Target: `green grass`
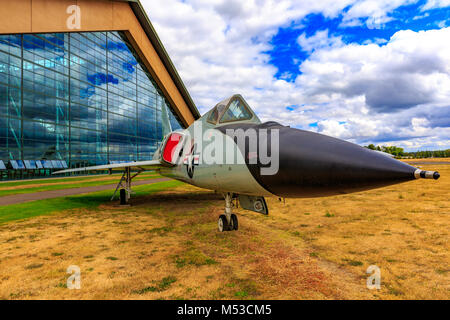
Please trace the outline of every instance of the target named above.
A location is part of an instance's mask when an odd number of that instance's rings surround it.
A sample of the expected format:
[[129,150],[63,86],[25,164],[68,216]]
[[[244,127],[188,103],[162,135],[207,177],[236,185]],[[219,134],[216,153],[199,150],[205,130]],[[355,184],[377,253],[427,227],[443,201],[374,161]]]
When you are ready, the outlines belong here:
[[219,264],[218,263],[218,262],[212,258],[207,256],[202,252],[195,248],[189,248],[184,251],[181,257],[179,255],[175,255],[174,258],[175,263],[177,267],[178,268],[182,268],[188,265],[198,266]]
[[159,292],[167,290],[173,283],[177,281],[176,277],[170,276],[169,276],[164,278],[155,286],[151,286],[138,290],[133,291],[132,293],[137,294],[144,294],[148,292]]
[[159,289],[154,286],[149,286],[151,287],[142,288],[144,289],[136,290],[132,291],[132,293],[136,294],[140,294],[140,295],[150,292],[154,292],[159,291],[157,290]]
[[336,214],[331,214],[327,211],[325,215],[323,216],[328,217],[334,217],[335,215]]
[[159,290],[162,291],[163,291],[170,287],[172,283],[176,282],[177,279],[176,278],[172,276],[168,276],[168,277],[163,278],[158,285]]
[[[75,181],[84,181],[106,177],[110,176],[111,177],[119,177],[123,174],[119,173],[115,173],[111,175],[105,174],[97,174],[86,176],[73,176],[65,178],[61,178],[57,175],[53,175],[52,178],[32,179],[11,181],[9,182],[0,182],[0,189],[4,187],[10,187],[27,185],[40,184],[49,184],[66,182]],[[157,175],[156,171],[147,171],[142,173],[137,177],[141,177],[151,175]]]
[[[87,194],[48,199],[4,206],[0,206],[0,224],[11,221],[51,214],[66,210],[85,208],[88,209],[95,209],[101,204],[109,201],[111,197],[112,193],[110,190]],[[133,194],[133,198],[145,195],[168,189],[182,185],[182,182],[174,181],[166,181],[153,184],[137,186],[132,189],[136,192]]]
[[54,252],[50,255],[55,256],[61,256],[65,253],[55,252]]
[[111,256],[106,257],[107,260],[112,260],[113,261],[118,260],[118,258]]
[[[0,182],[0,188],[20,186],[39,184],[51,184],[67,182],[76,181],[86,181],[100,178],[106,176],[106,174],[101,174],[97,175],[85,176],[75,177],[59,178],[55,175],[53,178],[33,179],[22,180],[18,180],[7,182]],[[114,176],[119,176],[118,174],[114,174]]]
[[[17,185],[31,185],[30,187],[22,189],[17,189],[1,190],[2,187],[6,187],[2,184],[0,184],[0,197],[5,196],[19,194],[23,194],[56,190],[69,189],[86,187],[95,186],[99,186],[113,184],[117,184],[120,178],[117,175],[117,180],[93,181],[89,181],[95,178],[80,178],[83,182],[79,182],[81,180],[71,178],[67,179],[56,179],[50,182],[35,181],[31,184],[32,183],[22,183]],[[163,176],[155,175],[149,176],[137,177],[132,181],[137,181],[151,179],[161,178]],[[68,182],[73,181],[73,184],[54,184],[57,182]],[[33,184],[44,184],[44,183],[49,185],[44,185],[32,187]]]
[[248,296],[248,293],[245,291],[239,291],[235,293],[235,296],[239,298],[243,298]]
[[352,260],[347,262],[349,263],[348,264],[352,266],[361,266],[364,264],[360,261],[356,261]]

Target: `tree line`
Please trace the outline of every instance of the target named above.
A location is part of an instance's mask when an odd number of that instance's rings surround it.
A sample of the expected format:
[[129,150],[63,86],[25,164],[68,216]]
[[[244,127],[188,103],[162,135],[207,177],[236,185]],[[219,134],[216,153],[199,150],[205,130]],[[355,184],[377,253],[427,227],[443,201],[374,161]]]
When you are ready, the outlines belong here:
[[443,158],[450,157],[450,149],[442,150],[419,151],[413,152],[405,152],[403,148],[395,146],[375,146],[373,143],[363,147],[373,150],[381,151],[387,153],[394,155],[397,158]]

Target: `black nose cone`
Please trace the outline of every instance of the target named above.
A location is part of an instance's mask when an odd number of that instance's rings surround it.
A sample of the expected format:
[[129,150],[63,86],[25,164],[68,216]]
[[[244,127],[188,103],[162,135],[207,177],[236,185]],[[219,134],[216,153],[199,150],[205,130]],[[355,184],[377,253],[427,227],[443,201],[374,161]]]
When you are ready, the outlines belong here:
[[279,171],[273,175],[259,175],[260,182],[273,193],[280,196],[289,197],[310,197],[348,193],[380,187],[415,179],[414,173],[416,168],[395,159],[383,153],[370,150],[348,142],[312,132],[282,127],[279,132]]
[[282,126],[273,122],[253,126],[257,131],[263,129],[268,131],[266,140],[262,142],[259,134],[259,145],[266,143],[271,152],[278,151],[272,146],[270,130],[278,130],[279,136],[278,142],[279,166],[277,173],[270,175],[262,174],[261,169],[265,165],[246,163],[249,169],[254,177],[265,189],[278,196],[285,197],[311,197],[341,194],[381,187],[414,179],[416,168],[395,159],[381,152],[373,151],[345,141],[315,133]]

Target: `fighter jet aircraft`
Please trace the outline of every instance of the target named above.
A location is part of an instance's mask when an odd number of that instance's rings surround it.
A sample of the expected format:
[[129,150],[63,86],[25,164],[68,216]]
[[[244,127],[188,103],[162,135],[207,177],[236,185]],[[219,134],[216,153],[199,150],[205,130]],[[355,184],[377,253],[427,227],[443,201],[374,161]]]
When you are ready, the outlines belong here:
[[152,160],[94,166],[59,171],[54,174],[91,171],[123,171],[123,175],[114,194],[120,189],[121,204],[125,204],[130,199],[132,179],[142,171],[158,169],[161,175],[182,181],[199,187],[216,191],[223,194],[225,199],[225,210],[218,220],[218,231],[238,230],[238,218],[232,211],[233,206],[239,205],[243,208],[267,215],[269,211],[264,197],[274,196],[284,198],[320,197],[362,191],[421,178],[430,179],[439,179],[439,172],[423,171],[379,152],[370,150],[348,142],[317,133],[291,128],[272,121],[263,123],[240,95],[234,95],[222,101],[186,129],[174,131],[166,134]]

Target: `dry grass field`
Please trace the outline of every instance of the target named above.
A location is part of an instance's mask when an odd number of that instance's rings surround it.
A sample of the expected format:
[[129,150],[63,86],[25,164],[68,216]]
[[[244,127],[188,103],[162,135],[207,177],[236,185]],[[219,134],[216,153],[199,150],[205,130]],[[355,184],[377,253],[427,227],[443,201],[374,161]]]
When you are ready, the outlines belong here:
[[[49,215],[0,224],[0,298],[5,299],[450,299],[450,246],[449,241],[450,219],[450,164],[420,164],[423,169],[437,169],[442,175],[438,181],[420,180],[366,192],[315,199],[287,199],[285,204],[275,198],[267,199],[270,215],[266,216],[236,208],[239,217],[240,231],[219,233],[216,226],[217,219],[223,208],[223,201],[220,196],[208,191],[186,185],[134,198],[132,207],[121,207],[106,201],[97,208],[71,209]],[[381,290],[367,290],[366,285],[368,265],[377,265],[381,270]],[[72,264],[81,268],[81,290],[70,290],[66,288],[67,269]]]

